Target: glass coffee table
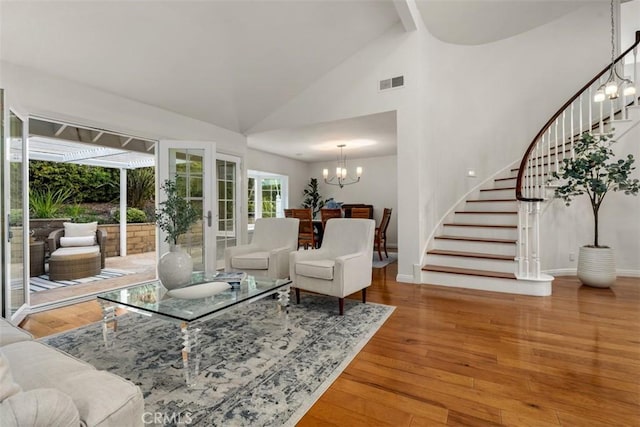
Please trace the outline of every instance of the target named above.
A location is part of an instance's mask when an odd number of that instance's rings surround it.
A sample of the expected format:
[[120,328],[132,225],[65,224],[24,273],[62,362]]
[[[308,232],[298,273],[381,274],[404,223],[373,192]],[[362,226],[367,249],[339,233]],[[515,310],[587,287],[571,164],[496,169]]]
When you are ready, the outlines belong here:
[[[110,347],[113,342],[111,335],[117,332],[116,307],[122,307],[130,311],[150,316],[156,316],[179,325],[181,331],[182,363],[187,385],[192,387],[199,372],[200,357],[199,348],[199,334],[201,329],[198,324],[211,319],[241,305],[250,303],[272,295],[277,295],[277,307],[288,313],[289,302],[290,280],[286,279],[275,280],[259,277],[247,276],[241,282],[213,295],[198,297],[198,291],[195,295],[178,298],[164,288],[159,280],[147,282],[97,295],[103,311],[103,336],[106,346]],[[215,281],[215,274],[193,273],[191,284],[180,289],[181,294],[190,287],[195,291],[206,289],[211,282],[213,287],[219,287],[220,282]]]

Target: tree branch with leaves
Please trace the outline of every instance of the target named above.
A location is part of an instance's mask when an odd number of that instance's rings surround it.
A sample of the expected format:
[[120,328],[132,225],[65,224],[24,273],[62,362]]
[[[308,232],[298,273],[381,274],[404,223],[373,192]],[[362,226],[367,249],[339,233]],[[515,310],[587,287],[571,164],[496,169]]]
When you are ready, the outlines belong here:
[[563,159],[560,172],[552,172],[553,178],[563,180],[562,184],[555,189],[555,197],[563,200],[568,207],[575,197],[585,194],[589,197],[594,219],[594,247],[599,247],[599,210],[605,197],[608,193],[621,191],[628,195],[637,195],[640,189],[640,180],[631,177],[631,172],[636,169],[633,165],[636,159],[629,153],[626,158],[615,159],[615,155],[611,147],[616,142],[611,139],[612,135],[605,135],[595,136],[591,133],[586,132],[581,135],[574,148],[575,157]]

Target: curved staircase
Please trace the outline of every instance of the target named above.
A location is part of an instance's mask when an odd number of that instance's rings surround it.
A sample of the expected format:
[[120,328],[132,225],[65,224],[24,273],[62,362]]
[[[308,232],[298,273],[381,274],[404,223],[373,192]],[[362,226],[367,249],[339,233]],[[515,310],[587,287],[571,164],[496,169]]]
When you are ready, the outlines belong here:
[[[603,102],[595,101],[593,96],[603,83],[603,77],[611,68],[610,64],[584,86],[553,115],[532,141],[521,160],[497,175],[490,183],[471,193],[460,208],[447,218],[439,227],[440,232],[430,241],[421,272],[421,283],[539,296],[551,295],[553,277],[542,273],[540,263],[539,220],[542,204],[553,196],[553,183],[549,181],[550,173],[559,170],[562,159],[573,155],[573,144],[583,132],[606,134],[615,129],[615,138],[619,139],[632,128],[640,123],[640,102],[638,96],[623,96]],[[616,67],[624,68],[625,57],[629,56],[634,80],[638,86],[638,47],[640,43],[640,31],[636,31],[635,43],[614,61]]]

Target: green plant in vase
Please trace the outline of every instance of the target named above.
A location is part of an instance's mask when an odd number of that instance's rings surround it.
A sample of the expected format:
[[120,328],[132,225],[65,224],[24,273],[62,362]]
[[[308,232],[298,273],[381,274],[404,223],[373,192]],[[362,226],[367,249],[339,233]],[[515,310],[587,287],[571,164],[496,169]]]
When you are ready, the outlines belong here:
[[622,192],[627,195],[637,195],[640,189],[640,183],[638,179],[631,177],[635,160],[633,155],[629,154],[624,158],[617,159],[611,147],[616,142],[611,139],[612,135],[605,135],[595,136],[591,133],[584,132],[574,147],[574,157],[563,159],[560,172],[553,172],[552,177],[562,180],[560,185],[555,190],[554,197],[562,199],[568,207],[575,197],[585,195],[589,198],[594,221],[593,245],[588,245],[580,248],[578,267],[578,276],[584,284],[600,287],[609,287],[615,280],[615,263],[613,257],[613,253],[609,247],[600,245],[599,234],[599,211],[606,195],[611,192]]

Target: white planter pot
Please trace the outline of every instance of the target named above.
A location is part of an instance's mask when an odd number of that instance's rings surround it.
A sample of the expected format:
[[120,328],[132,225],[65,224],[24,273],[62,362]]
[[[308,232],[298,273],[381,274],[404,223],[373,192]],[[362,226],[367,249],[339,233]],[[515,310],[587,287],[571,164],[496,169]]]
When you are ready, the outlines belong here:
[[611,286],[616,281],[616,273],[614,253],[613,249],[609,248],[581,247],[579,251],[577,274],[578,278],[583,284],[588,286],[606,288]]
[[183,251],[179,246],[171,247],[170,252],[163,254],[158,263],[158,276],[163,286],[169,290],[183,286],[191,282],[193,266],[193,262],[189,254]]

